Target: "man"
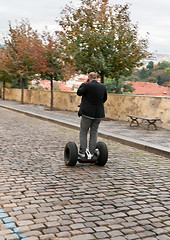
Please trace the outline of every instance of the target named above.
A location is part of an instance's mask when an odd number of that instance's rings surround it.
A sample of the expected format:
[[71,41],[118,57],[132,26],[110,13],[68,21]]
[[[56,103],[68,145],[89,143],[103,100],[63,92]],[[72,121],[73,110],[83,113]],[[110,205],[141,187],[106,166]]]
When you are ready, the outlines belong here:
[[101,119],[105,117],[104,106],[104,102],[106,102],[107,98],[107,93],[105,85],[101,84],[102,83],[97,82],[96,77],[97,79],[97,74],[93,72],[91,72],[88,76],[88,80],[86,83],[82,83],[78,90],[77,89],[77,94],[78,96],[82,96],[79,113],[77,115],[82,116],[80,124],[80,147],[79,154],[82,158],[86,157],[85,153],[87,148],[87,137],[89,129],[90,129],[89,150],[91,154],[92,157],[97,143],[98,128],[101,121]]

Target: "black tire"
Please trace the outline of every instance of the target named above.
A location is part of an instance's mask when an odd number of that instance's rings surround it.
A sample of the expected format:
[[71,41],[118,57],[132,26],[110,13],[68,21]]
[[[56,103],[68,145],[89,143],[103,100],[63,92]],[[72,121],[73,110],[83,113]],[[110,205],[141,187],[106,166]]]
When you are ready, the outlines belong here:
[[78,150],[77,145],[73,142],[68,142],[65,147],[64,152],[64,158],[66,166],[75,166],[77,162],[78,158]]
[[108,157],[108,152],[107,145],[103,142],[98,142],[96,146],[97,149],[99,149],[99,156],[96,162],[96,165],[103,166],[107,163]]

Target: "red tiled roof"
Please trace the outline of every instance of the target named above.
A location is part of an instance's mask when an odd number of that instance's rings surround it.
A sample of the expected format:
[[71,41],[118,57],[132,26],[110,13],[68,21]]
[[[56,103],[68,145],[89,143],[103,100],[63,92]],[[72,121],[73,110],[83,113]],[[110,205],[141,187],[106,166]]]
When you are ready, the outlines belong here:
[[46,90],[50,90],[51,88],[51,84],[50,80],[40,80],[40,86],[44,87],[42,88]]
[[145,95],[162,96],[170,96],[170,88],[168,87],[161,86],[156,83],[144,82],[129,82],[129,81],[126,83],[132,83],[132,86],[136,89],[133,92],[133,94],[141,95]]
[[61,91],[66,91],[73,92],[73,91],[71,87],[63,86],[61,86],[59,87]]

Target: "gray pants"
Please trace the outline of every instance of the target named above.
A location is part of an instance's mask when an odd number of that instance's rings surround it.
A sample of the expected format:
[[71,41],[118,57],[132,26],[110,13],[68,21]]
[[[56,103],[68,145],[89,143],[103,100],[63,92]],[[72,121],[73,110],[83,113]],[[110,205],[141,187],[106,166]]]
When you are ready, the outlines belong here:
[[85,153],[85,151],[87,147],[87,137],[89,129],[90,129],[89,149],[89,150],[92,155],[96,147],[97,142],[98,130],[99,125],[101,121],[100,119],[90,119],[86,117],[82,116],[80,124],[80,153]]

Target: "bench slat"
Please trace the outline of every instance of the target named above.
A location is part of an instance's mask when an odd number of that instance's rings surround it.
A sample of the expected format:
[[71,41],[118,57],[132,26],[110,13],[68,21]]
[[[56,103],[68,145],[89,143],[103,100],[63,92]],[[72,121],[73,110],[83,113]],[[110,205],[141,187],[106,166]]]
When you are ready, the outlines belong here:
[[140,116],[132,115],[127,115],[127,116],[134,118],[138,119],[136,118],[140,119],[153,121],[162,120],[159,118],[153,118]]

